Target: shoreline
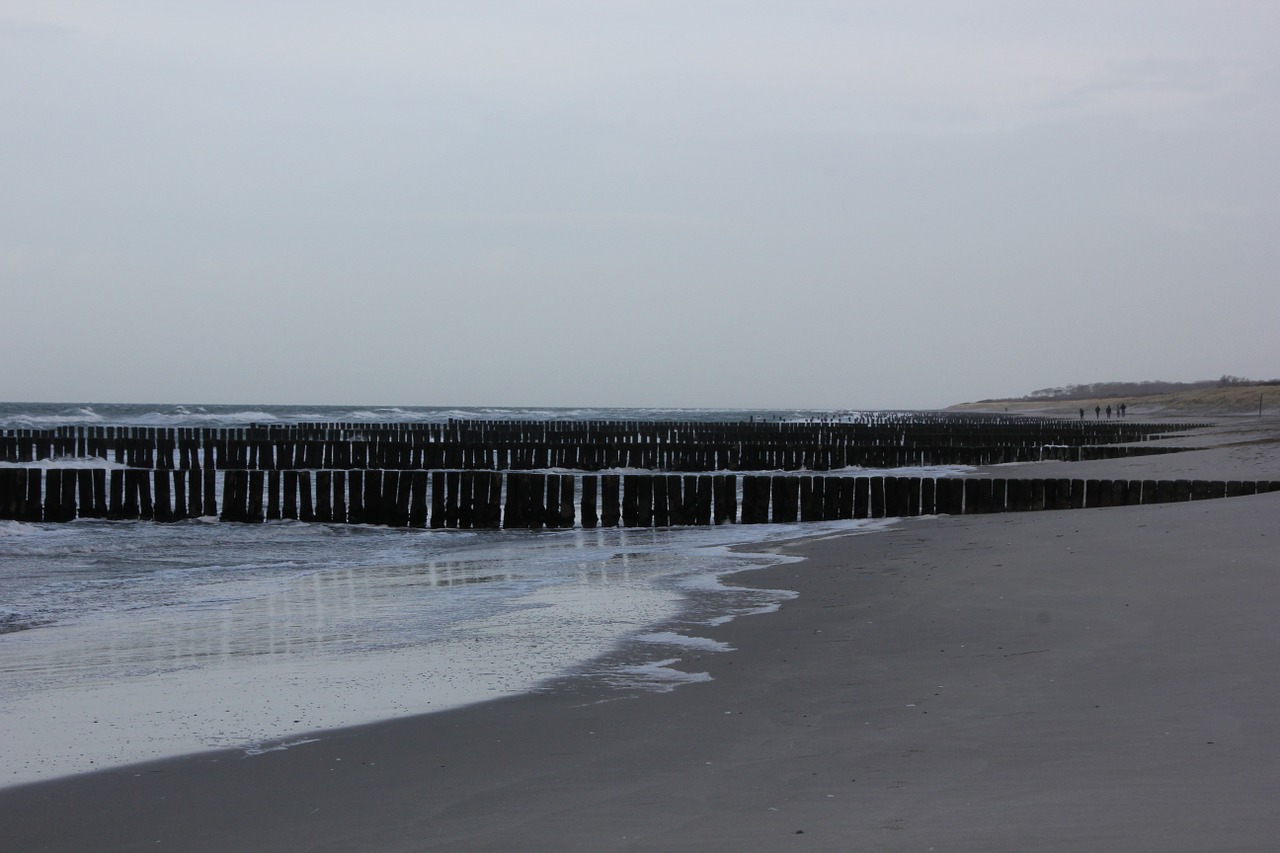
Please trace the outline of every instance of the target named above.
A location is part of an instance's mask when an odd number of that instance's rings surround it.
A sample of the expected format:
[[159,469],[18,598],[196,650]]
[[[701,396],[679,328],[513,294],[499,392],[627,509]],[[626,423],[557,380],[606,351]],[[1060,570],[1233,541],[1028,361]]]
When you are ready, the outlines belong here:
[[[1273,806],[1280,783],[1279,741],[1270,718],[1280,696],[1272,677],[1280,652],[1272,638],[1280,577],[1273,568],[1279,493],[1181,504],[901,520],[871,534],[809,536],[769,546],[804,560],[727,576],[726,582],[798,592],[774,613],[743,617],[697,632],[737,651],[685,654],[682,669],[711,672],[713,679],[660,694],[629,695],[582,679],[559,682],[554,690],[331,732],[283,751],[206,753],[0,790],[6,850],[133,850],[143,846],[183,850],[611,850],[946,849],[1269,850],[1280,823]],[[1278,470],[1273,442],[1103,463],[1139,463],[1145,472],[1166,470],[1171,460],[1216,475],[1224,462],[1270,473]]]

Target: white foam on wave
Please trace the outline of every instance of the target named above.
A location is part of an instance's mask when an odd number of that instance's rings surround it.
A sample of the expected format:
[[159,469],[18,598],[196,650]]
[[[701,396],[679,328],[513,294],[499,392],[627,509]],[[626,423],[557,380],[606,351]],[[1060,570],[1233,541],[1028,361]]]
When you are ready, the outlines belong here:
[[125,464],[99,457],[76,457],[59,456],[28,462],[16,462],[0,461],[0,468],[81,469],[123,470],[129,467]]
[[706,672],[688,672],[672,668],[683,660],[679,658],[669,658],[647,663],[620,667],[605,676],[605,680],[623,688],[639,688],[653,692],[669,692],[682,685],[712,681],[711,675]]
[[735,651],[734,647],[724,642],[704,637],[692,636],[671,631],[659,631],[640,635],[637,639],[643,642],[652,644],[684,647],[700,651],[715,652],[724,652]]

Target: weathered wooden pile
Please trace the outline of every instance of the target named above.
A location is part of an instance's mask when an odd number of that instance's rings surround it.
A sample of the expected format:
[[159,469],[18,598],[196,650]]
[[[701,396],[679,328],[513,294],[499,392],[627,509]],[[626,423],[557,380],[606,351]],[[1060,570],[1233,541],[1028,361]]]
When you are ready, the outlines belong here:
[[853,469],[1091,459],[1177,451],[1154,439],[1187,429],[1189,425],[930,415],[872,417],[855,423],[452,421],[441,424],[312,424],[255,426],[241,429],[66,427],[48,431],[8,430],[0,436],[0,518],[24,521],[68,521],[78,518],[145,519],[164,522],[216,515],[225,521],[254,522],[277,519],[426,528],[499,528],[636,527],[780,522],[1079,508],[1221,497],[1280,489],[1276,482],[1145,481],[858,475]]

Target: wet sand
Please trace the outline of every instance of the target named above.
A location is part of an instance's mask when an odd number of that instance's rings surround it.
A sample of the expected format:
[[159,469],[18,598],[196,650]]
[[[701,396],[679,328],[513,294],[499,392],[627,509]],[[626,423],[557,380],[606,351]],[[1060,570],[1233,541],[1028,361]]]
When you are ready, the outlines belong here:
[[[778,613],[741,619],[705,632],[738,651],[687,657],[683,666],[715,677],[668,693],[633,696],[574,681],[546,693],[322,735],[318,741],[267,754],[213,753],[0,791],[0,850],[368,850],[1082,850],[1137,851],[1272,850],[1280,828],[1280,728],[1273,719],[1279,705],[1280,493],[1182,504],[900,521],[885,532],[792,542],[781,549],[808,559],[738,577],[744,583],[799,591]],[[1231,447],[1141,459],[1142,477],[1160,476],[1171,460],[1203,477],[1239,478],[1216,470]],[[1231,459],[1260,478],[1280,479],[1274,442],[1263,439]]]

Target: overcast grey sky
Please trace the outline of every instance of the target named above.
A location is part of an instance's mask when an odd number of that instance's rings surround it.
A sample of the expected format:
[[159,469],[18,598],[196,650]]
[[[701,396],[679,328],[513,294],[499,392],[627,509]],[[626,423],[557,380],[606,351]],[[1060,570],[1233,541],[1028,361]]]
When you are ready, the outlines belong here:
[[1280,3],[1221,0],[726,2],[196,0],[173,2],[0,0],[0,400],[53,401],[924,408],[1082,381],[1280,376]]

